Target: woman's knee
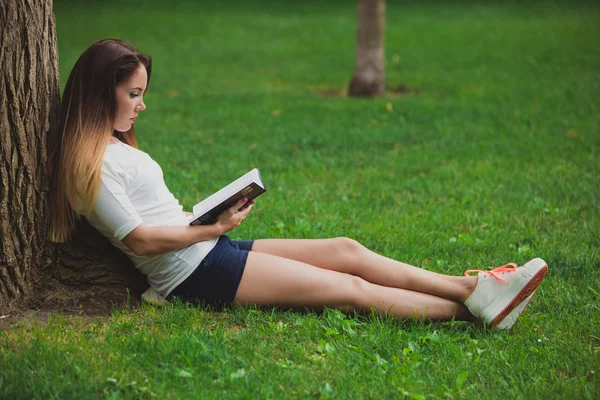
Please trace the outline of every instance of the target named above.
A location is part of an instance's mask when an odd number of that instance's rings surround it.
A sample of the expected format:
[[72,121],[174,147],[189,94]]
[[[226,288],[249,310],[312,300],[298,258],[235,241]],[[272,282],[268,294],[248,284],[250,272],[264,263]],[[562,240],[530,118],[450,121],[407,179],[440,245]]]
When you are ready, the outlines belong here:
[[335,243],[335,247],[339,253],[339,255],[344,261],[347,266],[349,273],[356,274],[358,269],[362,264],[362,260],[366,252],[366,248],[357,241],[353,239],[346,237],[339,237],[334,239]]
[[369,303],[369,287],[371,284],[362,278],[352,275],[348,275],[346,279],[347,279],[347,285],[346,285],[348,305],[349,305],[355,310],[361,310],[365,308],[365,305]]

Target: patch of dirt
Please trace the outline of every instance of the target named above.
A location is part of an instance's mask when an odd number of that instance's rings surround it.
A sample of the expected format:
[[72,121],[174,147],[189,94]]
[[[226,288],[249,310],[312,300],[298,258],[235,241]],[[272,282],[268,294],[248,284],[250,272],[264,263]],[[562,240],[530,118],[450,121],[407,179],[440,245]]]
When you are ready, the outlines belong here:
[[[385,92],[380,96],[376,96],[383,98],[397,98],[405,96],[411,94],[418,94],[420,89],[414,88],[404,84],[398,85],[387,87]],[[324,97],[331,98],[343,98],[348,97],[347,91],[346,87],[340,89],[340,88],[323,87],[318,89],[317,90],[320,95]]]
[[405,96],[411,94],[418,94],[420,90],[416,88],[412,88],[404,84],[401,84],[387,89],[384,96],[393,97],[400,97]]
[[340,89],[332,88],[320,88],[317,90],[321,96],[326,97],[347,97],[347,88]]
[[6,330],[21,323],[36,323],[43,326],[47,324],[49,319],[56,316],[72,317],[88,321],[100,317],[106,317],[117,309],[131,309],[138,305],[141,301],[140,295],[136,293],[127,293],[126,289],[107,288],[94,286],[74,288],[57,284],[46,288],[38,293],[36,298],[31,299],[20,307],[14,307],[4,311],[0,316],[0,330]]

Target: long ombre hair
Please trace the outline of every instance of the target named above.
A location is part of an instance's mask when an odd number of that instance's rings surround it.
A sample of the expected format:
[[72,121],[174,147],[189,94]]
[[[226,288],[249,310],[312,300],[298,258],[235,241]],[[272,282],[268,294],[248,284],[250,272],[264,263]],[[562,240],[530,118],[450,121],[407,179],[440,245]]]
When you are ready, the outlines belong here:
[[151,73],[151,58],[124,41],[115,39],[106,39],[94,43],[79,58],[72,70],[67,81],[60,104],[56,129],[48,138],[51,225],[50,230],[50,241],[63,242],[68,239],[80,217],[76,210],[91,213],[100,188],[102,163],[105,150],[113,135],[130,145],[137,147],[133,125],[128,132],[116,132],[113,128],[117,112],[116,89],[119,84],[131,78],[141,64],[146,68],[149,84]]

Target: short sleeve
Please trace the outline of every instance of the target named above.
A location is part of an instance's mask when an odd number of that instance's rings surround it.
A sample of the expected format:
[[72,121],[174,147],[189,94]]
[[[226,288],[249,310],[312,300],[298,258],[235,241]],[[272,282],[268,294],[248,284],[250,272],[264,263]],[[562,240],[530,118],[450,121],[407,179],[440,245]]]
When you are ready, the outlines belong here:
[[119,173],[115,169],[105,162],[102,168],[101,186],[93,210],[93,218],[99,223],[118,240],[121,240],[137,227],[143,223],[142,219],[134,208],[126,193],[126,185],[124,172]]

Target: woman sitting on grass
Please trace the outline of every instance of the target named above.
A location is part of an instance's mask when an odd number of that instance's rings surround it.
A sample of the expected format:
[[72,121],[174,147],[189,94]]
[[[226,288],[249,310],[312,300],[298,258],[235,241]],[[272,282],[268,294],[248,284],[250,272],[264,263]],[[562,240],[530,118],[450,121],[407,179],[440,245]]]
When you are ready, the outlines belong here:
[[77,219],[83,216],[131,259],[137,268],[146,275],[150,286],[165,298],[178,297],[184,300],[215,306],[231,303],[266,305],[319,310],[326,306],[347,312],[375,310],[398,317],[414,317],[441,320],[457,319],[483,322],[492,328],[509,329],[523,311],[546,274],[548,266],[539,257],[520,267],[511,263],[490,271],[467,271],[464,276],[448,276],[421,269],[378,255],[351,239],[296,240],[266,239],[251,241],[232,241],[226,234],[240,225],[251,211],[254,203],[243,200],[222,214],[214,225],[189,226],[186,213],[165,185],[161,168],[150,156],[136,148],[133,124],[146,106],[143,100],[151,75],[151,58],[124,41],[108,39],[95,43],[80,56],[68,79],[60,105],[58,128],[50,139],[49,148],[51,184],[52,241],[67,240]]

